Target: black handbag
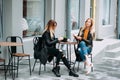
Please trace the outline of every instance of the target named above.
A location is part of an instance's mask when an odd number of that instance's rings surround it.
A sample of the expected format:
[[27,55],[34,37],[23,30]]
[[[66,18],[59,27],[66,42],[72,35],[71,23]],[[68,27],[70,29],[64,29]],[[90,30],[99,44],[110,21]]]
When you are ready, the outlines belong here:
[[44,41],[43,40],[41,51],[40,49],[40,54],[39,58],[41,63],[45,65],[47,62],[48,54],[47,56],[48,50],[46,46]]
[[39,58],[41,63],[45,65],[47,62],[47,55],[48,57],[47,52],[48,52],[47,47],[43,47],[40,52],[40,57]]

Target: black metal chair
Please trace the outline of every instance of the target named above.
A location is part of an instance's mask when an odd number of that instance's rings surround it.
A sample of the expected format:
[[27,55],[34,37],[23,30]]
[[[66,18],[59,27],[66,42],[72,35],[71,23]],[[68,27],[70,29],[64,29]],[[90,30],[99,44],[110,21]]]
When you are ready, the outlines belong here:
[[[78,66],[77,71],[79,71],[79,66],[80,62],[83,62],[80,56],[80,53],[78,48],[78,44],[75,44],[74,47],[75,54],[76,58],[74,64],[73,69],[75,72],[75,66],[76,62],[78,62]],[[89,53],[88,57],[91,59],[91,64],[93,62],[92,55],[92,53]],[[91,67],[91,71],[93,72],[93,67]],[[85,70],[86,66],[84,63],[84,68]]]
[[[33,39],[34,48],[33,46],[34,51],[35,51],[35,45],[36,47],[38,43],[41,43],[42,39],[42,37],[35,36]],[[41,68],[41,64],[40,60],[36,55],[34,52],[34,57],[35,60],[32,71],[34,71],[35,66],[37,62],[38,63],[40,63],[39,70],[39,74],[40,76]],[[46,65],[44,65],[44,72],[46,69]],[[39,59],[39,62],[38,61]]]
[[[24,49],[23,44],[22,46],[19,46],[20,51],[17,51],[17,48],[19,47],[13,46],[8,46],[8,50],[10,54],[10,58],[12,63],[11,63],[13,68],[11,69],[16,70],[17,68],[17,76],[18,78],[18,74],[19,66],[20,64],[18,63],[22,60],[23,60],[24,57],[28,57],[28,59],[25,58],[24,60],[28,60],[29,62],[29,66],[30,76],[31,74],[31,69],[30,58],[30,54],[28,54],[24,53]],[[23,43],[23,41],[21,37],[17,36],[8,36],[6,39],[7,42],[16,42],[24,44]],[[14,58],[17,58],[17,65],[16,63],[16,59]],[[22,65],[23,65],[23,64],[22,63]]]
[[[41,72],[41,65],[42,65],[39,58],[37,57],[35,53],[34,54],[34,59],[35,59],[32,71],[34,71],[34,70],[36,63],[39,63],[40,64],[39,69],[39,76]],[[38,44],[42,45],[40,44],[42,40],[42,37],[36,36],[33,38],[33,42],[34,46],[33,48],[36,48],[34,47]],[[46,71],[46,64],[42,66],[44,66],[44,71]],[[53,60],[53,68],[54,66],[54,58]],[[34,50],[35,50],[36,49],[34,49]]]
[[6,80],[7,76],[6,75],[6,68],[5,63],[5,59],[1,59],[0,57],[0,63],[4,63],[2,64],[0,64],[0,66],[3,66],[4,67],[3,71],[4,69],[5,79]]

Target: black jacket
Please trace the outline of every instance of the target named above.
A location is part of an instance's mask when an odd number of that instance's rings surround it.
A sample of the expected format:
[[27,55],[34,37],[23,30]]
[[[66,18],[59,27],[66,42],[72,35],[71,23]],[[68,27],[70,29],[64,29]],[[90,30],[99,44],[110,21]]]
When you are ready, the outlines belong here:
[[[46,31],[44,32],[43,36],[42,36],[45,42],[46,47],[52,47],[53,48],[53,47],[56,48],[56,43],[58,43],[58,38],[55,38],[55,36],[53,36],[53,38],[51,38],[50,33],[49,31]],[[54,34],[53,34],[54,35]]]
[[[81,40],[84,41],[85,41],[86,45],[92,47],[93,47],[93,38],[91,32],[90,34],[90,30],[88,33],[87,40],[83,39]],[[85,36],[84,35],[84,31],[83,29],[81,37]]]
[[[57,37],[56,39],[54,33],[53,36],[54,34],[53,38],[51,38],[50,33],[50,31],[45,31],[42,36],[44,43],[45,41],[45,46],[48,48],[52,48],[56,49],[56,43],[58,43],[59,42]],[[54,56],[49,55],[48,59],[49,63],[53,58]],[[49,50],[48,52],[50,52]]]

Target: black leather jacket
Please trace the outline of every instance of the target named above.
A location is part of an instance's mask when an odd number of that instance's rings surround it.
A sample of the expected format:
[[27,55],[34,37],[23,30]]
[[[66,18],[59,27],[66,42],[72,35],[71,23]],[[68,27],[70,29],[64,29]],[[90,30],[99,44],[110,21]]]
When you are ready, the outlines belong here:
[[[87,40],[83,39],[81,40],[84,41],[85,41],[86,45],[92,47],[93,47],[93,38],[91,32],[90,34],[90,30],[88,33]],[[85,36],[84,35],[84,32],[83,30],[81,37]]]
[[49,47],[56,48],[56,43],[58,43],[59,42],[57,37],[56,39],[54,35],[53,38],[51,38],[50,33],[50,31],[46,31],[42,34],[44,35],[42,36],[45,42],[46,47]]
[[[45,44],[43,45],[47,47],[47,48],[51,48],[56,49],[56,43],[58,43],[59,42],[57,38],[56,39],[54,35],[53,38],[51,38],[50,33],[50,31],[45,31],[42,36],[43,39]],[[48,57],[48,61],[51,62],[54,56],[50,55]],[[49,50],[48,52],[50,52]],[[47,55],[46,54],[46,56],[47,56]]]

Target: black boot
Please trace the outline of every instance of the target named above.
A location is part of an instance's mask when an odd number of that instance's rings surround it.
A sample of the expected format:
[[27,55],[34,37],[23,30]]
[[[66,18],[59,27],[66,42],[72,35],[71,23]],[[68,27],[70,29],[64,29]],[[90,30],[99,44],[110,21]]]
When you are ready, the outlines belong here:
[[54,67],[52,70],[52,71],[57,77],[61,77],[60,72],[59,74],[60,66],[56,66],[58,67]]
[[69,76],[79,77],[79,75],[74,72],[71,70],[70,69]]

